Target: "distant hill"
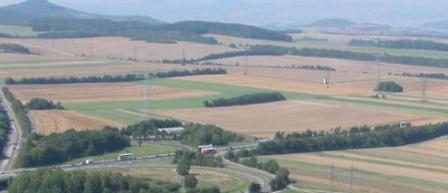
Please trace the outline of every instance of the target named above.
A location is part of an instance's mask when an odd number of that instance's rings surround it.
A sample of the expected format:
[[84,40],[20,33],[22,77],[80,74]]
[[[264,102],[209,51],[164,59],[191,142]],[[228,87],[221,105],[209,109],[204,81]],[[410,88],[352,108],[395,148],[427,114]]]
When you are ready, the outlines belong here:
[[346,28],[357,24],[349,20],[343,19],[329,18],[331,19],[325,19],[319,20],[309,24],[304,25],[304,27],[308,27],[323,28]]
[[42,32],[37,36],[48,38],[64,38],[85,37],[108,36],[120,36],[152,42],[165,43],[174,43],[177,41],[187,41],[211,44],[219,43],[214,38],[202,36],[204,34],[211,33],[238,37],[260,39],[283,41],[293,41],[290,36],[282,32],[273,31],[251,26],[239,24],[198,21],[185,21],[172,24],[163,23],[149,17],[143,16],[109,16],[87,13],[55,5],[45,0],[27,0],[25,2],[4,7],[0,7],[0,24],[15,25],[23,25],[30,26],[36,31]]
[[429,23],[427,23],[423,25],[424,27],[436,29],[441,30],[448,30],[448,20],[444,20],[444,21],[435,22]]
[[46,18],[67,18],[90,19],[107,19],[119,21],[136,21],[143,22],[151,24],[159,24],[160,22],[154,19],[149,17],[139,16],[109,16],[92,14],[79,11],[72,9],[59,6],[45,0],[27,0],[24,2],[3,7],[0,7],[0,24],[21,25],[25,25],[30,24],[33,20],[37,19]]

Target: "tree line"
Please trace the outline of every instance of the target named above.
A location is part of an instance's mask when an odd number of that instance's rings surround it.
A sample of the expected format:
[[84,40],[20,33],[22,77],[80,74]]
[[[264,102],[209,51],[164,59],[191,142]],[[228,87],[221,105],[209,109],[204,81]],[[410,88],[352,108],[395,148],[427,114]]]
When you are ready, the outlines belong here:
[[289,170],[285,168],[280,167],[280,165],[274,160],[270,160],[266,162],[259,162],[256,156],[258,151],[250,151],[245,149],[237,152],[230,151],[225,154],[225,158],[233,162],[241,164],[250,167],[260,169],[275,175],[274,179],[270,181],[270,184],[272,191],[278,191],[283,189],[287,187],[291,182],[289,178]]
[[158,72],[154,74],[150,74],[153,76],[158,78],[162,78],[179,77],[186,76],[205,75],[212,75],[223,74],[227,74],[227,72],[225,69],[221,68],[206,68],[204,69],[185,70],[181,71],[179,70],[175,70],[164,72]]
[[318,57],[331,58],[346,59],[364,61],[378,61],[388,63],[395,63],[408,65],[425,66],[441,67],[448,68],[448,59],[442,58],[419,57],[415,56],[396,55],[384,54],[369,53],[357,52],[342,50],[331,49],[317,48],[304,48],[286,47],[266,45],[256,45],[251,47],[245,51],[235,51],[213,54],[211,54],[197,60],[198,61],[211,60],[232,57],[251,55],[295,55],[309,57]]
[[444,51],[448,51],[448,44],[427,40],[420,40],[422,39],[416,40],[409,39],[395,40],[379,40],[381,39],[374,40],[352,39],[347,45],[354,46],[379,47],[387,48],[400,49],[414,49],[429,50]]
[[5,109],[4,110],[3,105],[0,105],[0,149],[3,150],[8,140],[8,135],[10,132],[12,128],[11,125],[10,118],[7,113]]
[[398,74],[396,75],[410,77],[427,78],[435,79],[448,80],[448,75],[443,73],[413,73],[403,72],[402,74]]
[[25,106],[27,109],[32,110],[39,110],[58,109],[64,109],[64,108],[60,102],[54,103],[53,101],[41,98],[32,98]]
[[204,101],[204,106],[207,107],[221,107],[228,106],[245,105],[263,103],[281,101],[288,100],[281,93],[277,92],[272,92],[268,93],[265,93],[247,94],[235,97],[229,98],[221,98],[209,101]]
[[29,54],[31,53],[29,49],[24,46],[17,44],[0,44],[0,54],[1,52],[6,53],[16,53],[25,54]]
[[2,90],[4,93],[6,98],[11,104],[11,106],[17,122],[21,129],[24,135],[27,135],[32,129],[31,123],[24,105],[22,104],[20,100],[16,99],[15,97],[9,89],[8,87],[3,87]]
[[179,140],[183,143],[195,147],[201,145],[212,144],[218,146],[226,145],[232,142],[239,142],[244,140],[244,137],[240,135],[235,133],[229,132],[219,127],[212,125],[207,125],[192,123],[184,124],[178,120],[170,119],[149,119],[136,124],[130,125],[121,129],[121,133],[128,136],[132,136],[140,138],[146,138],[152,136],[158,138],[164,138],[165,133],[161,133],[158,129],[163,128],[184,127],[184,129],[179,136],[171,136],[175,138],[173,139]]
[[66,172],[62,170],[40,170],[36,171],[28,172],[22,174],[17,177],[13,178],[9,185],[8,190],[9,193],[73,193],[112,193],[116,192],[125,193],[147,193],[151,192],[164,193],[176,193],[180,191],[180,185],[168,182],[154,180],[147,178],[141,178],[129,176],[124,176],[118,173],[104,172],[94,172],[80,171]]
[[381,81],[383,82],[379,82],[375,90],[375,91],[388,92],[395,92],[393,93],[403,92],[404,90],[404,88],[400,85],[397,83],[393,81]]
[[83,83],[88,83],[111,82],[124,82],[137,81],[144,80],[144,77],[133,74],[127,74],[125,75],[109,75],[99,76],[77,77],[39,77],[23,78],[20,80],[15,80],[12,78],[7,78],[5,79],[5,83],[10,85],[21,84],[60,84]]
[[81,131],[69,130],[62,133],[56,133],[46,136],[35,134],[31,134],[26,138],[26,142],[19,153],[16,164],[19,167],[30,167],[43,166],[57,164],[74,159],[87,156],[97,155],[120,150],[131,145],[128,137],[120,133],[118,129],[107,127],[100,131]]
[[[110,75],[98,76],[76,77],[37,77],[23,78],[19,80],[16,80],[10,77],[5,79],[5,83],[9,85],[26,84],[64,84],[87,83],[91,83],[112,82],[110,83],[119,82],[132,82],[145,80],[145,76],[141,74],[127,74],[125,75]],[[184,70],[183,71],[177,70],[173,70],[164,72],[150,73],[149,76],[153,78],[165,78],[185,76],[206,75],[226,74],[228,72],[222,68],[206,68],[202,69]]]
[[349,130],[342,130],[338,128],[325,132],[324,131],[318,132],[311,131],[309,130],[301,133],[299,132],[288,134],[277,132],[273,141],[266,142],[259,145],[257,151],[261,154],[275,154],[294,153],[313,152],[339,150],[366,148],[389,147],[399,146],[417,143],[443,136],[448,135],[448,123],[440,123],[408,128],[399,128],[399,126],[380,126],[372,128],[366,126],[360,127],[354,127]]

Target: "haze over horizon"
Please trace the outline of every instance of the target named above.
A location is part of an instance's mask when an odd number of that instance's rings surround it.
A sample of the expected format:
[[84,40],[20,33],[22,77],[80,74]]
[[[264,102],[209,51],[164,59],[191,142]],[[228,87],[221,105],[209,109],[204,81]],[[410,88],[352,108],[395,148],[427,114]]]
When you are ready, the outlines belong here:
[[[86,12],[99,14],[114,15],[139,15],[150,16],[161,21],[172,22],[183,20],[201,20],[242,23],[260,26],[273,23],[286,23],[290,24],[311,22],[319,19],[330,18],[339,18],[348,19],[360,23],[368,22],[371,23],[381,23],[402,26],[407,26],[418,25],[422,23],[448,19],[448,13],[445,8],[448,7],[448,1],[438,0],[426,1],[412,0],[382,1],[370,0],[257,0],[160,0],[155,1],[143,0],[97,0],[93,1],[81,0],[48,0],[53,3]],[[25,0],[1,0],[0,5],[1,6],[22,2]]]

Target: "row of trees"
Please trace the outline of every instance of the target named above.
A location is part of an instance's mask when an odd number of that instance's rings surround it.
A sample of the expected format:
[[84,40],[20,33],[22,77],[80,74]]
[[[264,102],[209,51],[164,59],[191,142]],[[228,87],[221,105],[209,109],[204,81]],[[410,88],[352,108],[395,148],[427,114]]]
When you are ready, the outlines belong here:
[[[99,76],[77,77],[39,77],[23,78],[19,80],[16,80],[12,78],[6,78],[5,83],[10,85],[19,84],[61,84],[82,83],[86,83],[115,82],[129,82],[140,81],[145,79],[145,75],[129,74],[124,75],[109,75]],[[206,68],[204,69],[182,70],[184,71],[174,70],[165,72],[161,72],[153,73],[149,74],[150,77],[159,78],[164,78],[185,76],[206,75],[226,74],[228,72],[222,68]]]
[[107,127],[100,131],[81,131],[69,130],[62,133],[55,133],[48,136],[44,136],[36,134],[32,134],[27,137],[26,143],[20,152],[16,163],[18,167],[29,167],[42,166],[56,164],[82,157],[102,154],[106,152],[111,152],[120,150],[131,145],[128,137],[120,133],[118,129]]
[[448,51],[448,44],[436,42],[428,40],[414,40],[410,39],[394,40],[379,40],[381,39],[373,40],[354,39],[349,42],[350,47],[351,46],[358,46],[379,47],[387,48],[402,49],[412,49],[431,50],[444,51]]
[[87,83],[110,82],[124,82],[137,81],[144,80],[144,77],[133,74],[128,74],[126,75],[109,75],[99,76],[77,77],[39,77],[23,78],[20,80],[15,80],[12,78],[6,78],[5,81],[6,84],[14,85],[15,84],[59,84],[82,83]]
[[347,131],[343,131],[339,128],[333,130],[328,132],[316,132],[308,131],[301,133],[293,133],[286,135],[280,132],[276,133],[274,140],[260,144],[257,150],[259,154],[275,154],[292,153],[311,152],[337,150],[364,148],[389,147],[398,146],[417,143],[446,135],[448,135],[448,123],[442,123],[438,124],[429,125],[407,128],[399,128],[399,126],[384,126],[372,128],[366,127],[355,127]]
[[28,116],[25,108],[21,101],[15,98],[15,97],[9,89],[8,87],[3,87],[2,90],[4,93],[6,98],[11,104],[13,112],[15,116],[16,120],[22,131],[25,135],[29,133],[31,130],[32,129],[30,120]]
[[442,58],[437,58],[421,57],[400,55],[381,54],[369,53],[357,52],[342,50],[331,49],[315,48],[301,48],[287,47],[264,45],[258,45],[254,46],[250,46],[249,50],[243,51],[239,51],[227,52],[215,54],[211,54],[200,59],[197,61],[209,60],[232,57],[248,55],[286,55],[286,54],[303,56],[308,57],[317,57],[334,58],[355,60],[364,61],[379,61],[389,63],[395,63],[409,65],[427,66],[442,67],[448,68],[448,59]]
[[164,128],[181,127],[183,126],[182,122],[172,119],[149,119],[132,125],[128,125],[128,126],[121,129],[121,132],[126,135],[131,136],[137,137],[156,136],[161,135],[161,133],[157,130],[160,128]]
[[54,101],[44,99],[42,98],[32,98],[25,106],[27,109],[32,110],[39,110],[56,109],[64,109],[64,108],[60,102],[56,103],[52,102]]
[[274,160],[270,160],[266,162],[259,162],[256,157],[257,151],[242,150],[236,153],[232,151],[230,151],[225,154],[225,158],[233,162],[239,163],[248,167],[256,168],[270,173],[275,175],[275,179],[271,180],[270,184],[272,191],[277,191],[285,188],[289,185],[291,181],[289,178],[289,170],[280,167],[280,165]]
[[221,98],[209,101],[204,101],[204,106],[207,107],[219,107],[228,106],[245,105],[263,103],[288,100],[281,93],[277,92],[272,92],[270,93],[265,93],[247,94],[240,96],[229,98]]
[[29,49],[21,45],[17,44],[0,44],[0,52],[7,53],[14,53],[29,54],[31,53]]
[[186,76],[205,75],[210,75],[223,74],[227,74],[227,72],[225,69],[221,68],[207,68],[203,69],[185,70],[182,71],[176,70],[164,72],[159,72],[151,75],[158,78],[162,78],[179,77]]
[[10,119],[6,111],[3,107],[3,105],[0,105],[0,149],[3,150],[3,149],[7,143],[8,137],[9,132],[10,134],[11,128],[11,124]]
[[152,192],[163,193],[177,193],[180,189],[180,185],[167,182],[153,180],[146,178],[140,178],[128,176],[124,176],[118,173],[102,172],[88,172],[84,171],[66,172],[59,170],[37,170],[39,171],[27,172],[13,179],[8,188],[9,193],[61,193],[111,193],[115,192],[126,193],[148,193]]
[[400,76],[412,77],[425,78],[437,79],[448,80],[448,74],[440,73],[413,73],[403,72]]

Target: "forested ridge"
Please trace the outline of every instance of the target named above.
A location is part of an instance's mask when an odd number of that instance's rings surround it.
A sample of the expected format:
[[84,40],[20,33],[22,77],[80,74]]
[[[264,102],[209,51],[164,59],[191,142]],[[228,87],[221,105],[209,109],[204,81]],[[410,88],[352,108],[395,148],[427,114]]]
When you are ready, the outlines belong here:
[[241,24],[234,24],[214,22],[198,21],[186,21],[170,24],[153,25],[141,22],[131,21],[113,21],[105,19],[91,19],[69,18],[42,18],[34,20],[31,24],[34,30],[45,32],[38,35],[40,37],[50,38],[73,37],[117,36],[122,36],[137,40],[142,40],[150,42],[167,43],[174,43],[177,41],[189,41],[208,44],[218,44],[217,40],[211,37],[206,37],[201,35],[212,33],[240,37],[284,41],[292,41],[291,37],[284,33]]
[[309,57],[318,57],[331,58],[344,59],[364,61],[377,61],[389,63],[395,63],[408,65],[425,66],[441,67],[448,68],[448,59],[442,58],[419,57],[415,56],[397,55],[383,54],[367,53],[350,51],[333,49],[315,48],[302,48],[286,47],[266,45],[253,45],[255,46],[250,46],[248,50],[244,51],[234,51],[215,54],[211,54],[197,60],[198,61],[211,60],[224,58],[242,56],[249,55],[295,55]]

